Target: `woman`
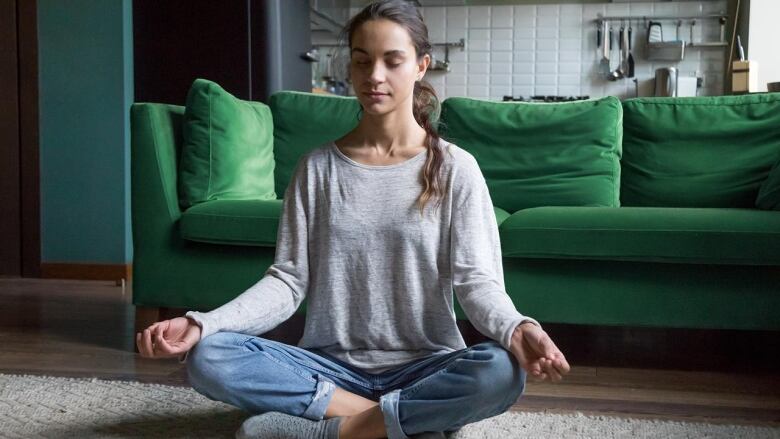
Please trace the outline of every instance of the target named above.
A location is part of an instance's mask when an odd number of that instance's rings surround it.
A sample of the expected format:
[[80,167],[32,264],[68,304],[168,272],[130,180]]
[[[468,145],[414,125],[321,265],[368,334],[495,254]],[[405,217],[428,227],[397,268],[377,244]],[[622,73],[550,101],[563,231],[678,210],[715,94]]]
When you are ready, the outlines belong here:
[[[542,380],[560,381],[570,368],[565,358],[536,320],[518,313],[504,288],[498,229],[486,183],[472,154],[438,137],[432,123],[439,109],[434,89],[421,81],[431,60],[426,27],[417,9],[405,1],[382,1],[368,5],[346,25],[350,54],[350,78],[363,112],[357,127],[341,138],[321,146],[301,157],[284,197],[275,260],[262,279],[232,301],[208,313],[189,311],[186,316],[155,323],[136,337],[142,356],[155,358],[183,355],[192,387],[209,398],[236,405],[253,414],[237,433],[237,437],[372,438],[443,437],[467,424],[503,413],[523,394],[527,372]],[[297,347],[257,337],[292,316],[304,298],[308,298],[304,334]],[[453,289],[472,324],[493,340],[466,347],[457,327],[452,302]]]

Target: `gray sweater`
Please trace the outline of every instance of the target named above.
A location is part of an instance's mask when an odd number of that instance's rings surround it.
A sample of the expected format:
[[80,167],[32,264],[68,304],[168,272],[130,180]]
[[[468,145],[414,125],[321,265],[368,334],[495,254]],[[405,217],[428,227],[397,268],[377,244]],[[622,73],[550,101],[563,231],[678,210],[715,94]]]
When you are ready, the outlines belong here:
[[[470,322],[480,332],[508,349],[514,328],[526,320],[540,326],[537,321],[518,312],[505,290],[498,226],[486,182],[473,155],[443,138],[439,144],[445,158],[441,170],[445,196],[436,212],[432,211],[437,198],[427,202],[423,219],[415,202],[423,188],[421,173],[428,151],[400,163],[382,166],[366,165],[350,159],[330,141],[300,157],[292,179],[285,193],[277,237],[275,260],[260,280],[230,302],[209,312],[190,311],[185,314],[202,327],[201,339],[221,330],[260,336],[292,316],[304,298],[308,298],[304,333],[297,345],[302,348],[317,348],[366,372],[375,374],[426,356],[462,349],[466,346],[456,324],[453,302],[453,289]],[[179,361],[186,362],[187,353]]]

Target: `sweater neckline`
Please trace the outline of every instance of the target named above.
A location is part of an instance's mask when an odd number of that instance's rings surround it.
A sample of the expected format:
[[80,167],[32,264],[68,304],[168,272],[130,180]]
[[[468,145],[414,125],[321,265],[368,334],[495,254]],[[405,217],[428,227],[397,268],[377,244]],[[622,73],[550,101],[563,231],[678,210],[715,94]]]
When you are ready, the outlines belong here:
[[401,168],[399,167],[407,166],[419,160],[427,155],[427,149],[406,160],[395,164],[387,165],[369,165],[358,162],[352,159],[342,152],[335,143],[335,141],[331,141],[330,144],[336,155],[351,165],[367,169],[379,170]]

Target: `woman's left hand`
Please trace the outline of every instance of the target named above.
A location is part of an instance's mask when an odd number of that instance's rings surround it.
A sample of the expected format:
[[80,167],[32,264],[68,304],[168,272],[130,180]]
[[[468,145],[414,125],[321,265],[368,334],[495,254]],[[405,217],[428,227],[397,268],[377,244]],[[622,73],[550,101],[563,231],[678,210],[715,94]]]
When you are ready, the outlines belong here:
[[517,359],[519,364],[532,376],[539,378],[543,381],[549,378],[554,382],[562,381],[562,376],[570,371],[570,367],[564,356],[544,330],[532,323],[528,322],[517,326],[513,334],[510,349]]

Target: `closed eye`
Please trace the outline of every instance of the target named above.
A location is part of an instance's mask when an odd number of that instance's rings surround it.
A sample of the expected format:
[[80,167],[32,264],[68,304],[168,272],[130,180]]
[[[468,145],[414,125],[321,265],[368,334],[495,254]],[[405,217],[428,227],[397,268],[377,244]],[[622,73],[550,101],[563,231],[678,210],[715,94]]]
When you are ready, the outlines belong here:
[[[399,64],[390,64],[388,65],[392,68],[398,67],[402,65],[402,63],[397,63]],[[361,65],[366,65],[370,64],[370,62],[365,62],[361,61],[356,63],[356,64]]]

